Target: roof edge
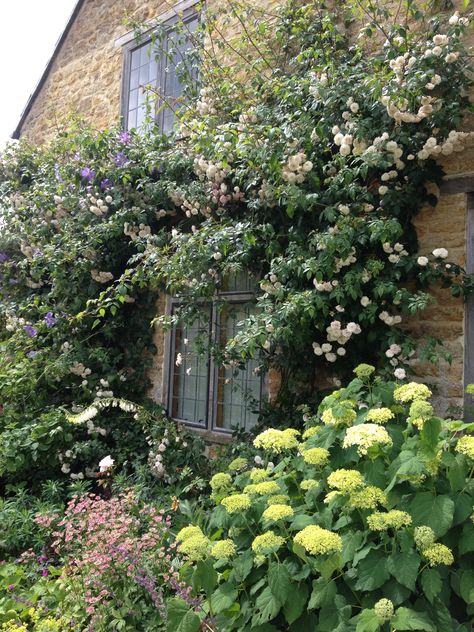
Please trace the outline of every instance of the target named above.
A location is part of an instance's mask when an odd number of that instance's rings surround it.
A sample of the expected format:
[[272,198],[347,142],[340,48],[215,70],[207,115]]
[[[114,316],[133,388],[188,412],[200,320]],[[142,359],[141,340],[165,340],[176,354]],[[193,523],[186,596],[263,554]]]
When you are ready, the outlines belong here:
[[22,128],[25,121],[32,108],[35,101],[47,79],[50,71],[74,23],[77,16],[86,0],[78,0],[68,21],[62,33],[55,46],[53,53],[48,62],[34,90],[30,96],[22,113],[19,121],[15,130],[10,137],[13,139],[19,139],[21,134]]

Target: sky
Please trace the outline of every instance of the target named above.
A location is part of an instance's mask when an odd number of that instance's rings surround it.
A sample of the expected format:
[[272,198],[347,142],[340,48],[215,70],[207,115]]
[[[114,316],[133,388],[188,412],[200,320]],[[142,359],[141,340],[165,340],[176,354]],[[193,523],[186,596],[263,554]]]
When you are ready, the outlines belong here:
[[72,12],[77,0],[0,0],[0,91],[1,97],[0,110],[0,146],[4,145],[15,129],[30,95],[34,90],[54,50],[56,44]]

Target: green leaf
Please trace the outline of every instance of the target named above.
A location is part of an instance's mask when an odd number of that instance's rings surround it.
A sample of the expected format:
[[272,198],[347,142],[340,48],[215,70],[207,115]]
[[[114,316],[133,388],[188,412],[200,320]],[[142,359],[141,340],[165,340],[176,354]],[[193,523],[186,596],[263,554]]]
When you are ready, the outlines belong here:
[[202,590],[209,596],[213,591],[217,585],[218,575],[210,561],[203,562],[201,560],[197,565],[192,578],[192,586],[196,593]]
[[419,455],[407,450],[402,450],[399,455],[398,460],[400,464],[396,472],[396,476],[404,475],[418,475],[423,473],[424,467]]
[[284,604],[287,598],[288,592],[290,585],[290,578],[288,570],[283,564],[275,563],[271,563],[268,573],[268,582],[272,593],[280,603],[280,606]]
[[441,419],[434,417],[425,421],[420,434],[421,444],[423,451],[427,452],[435,456],[437,452],[439,437],[441,430]]
[[256,613],[252,619],[252,626],[259,625],[270,621],[275,618],[279,611],[281,606],[277,598],[273,594],[269,586],[267,586],[258,597],[256,601]]
[[454,512],[454,503],[449,496],[443,495],[435,496],[432,492],[417,493],[411,502],[409,511],[413,518],[413,521],[416,526],[425,525],[431,527],[438,538],[444,535],[452,525]]
[[469,521],[464,525],[459,542],[459,553],[463,554],[474,551],[474,524]]
[[189,605],[181,599],[176,598],[168,600],[167,604],[167,632],[199,632],[201,625],[201,621],[194,611],[190,609]]
[[462,572],[460,583],[460,592],[462,597],[467,604],[471,604],[474,603],[474,570],[466,570]]
[[436,629],[427,615],[405,607],[399,607],[396,611],[394,616],[390,622],[390,624],[393,629],[402,631],[411,630],[429,632],[436,632]]
[[238,584],[245,580],[251,571],[253,567],[254,557],[252,551],[248,550],[233,561],[232,568],[231,578],[234,579]]
[[217,614],[231,607],[236,600],[238,595],[238,592],[231,583],[222,583],[218,588],[211,596],[211,603],[213,611]]
[[356,620],[357,621],[356,632],[377,632],[380,628],[380,622],[378,617],[373,609],[364,609],[359,615]]
[[313,581],[312,586],[313,589],[311,595],[308,605],[308,609],[315,609],[332,603],[337,591],[335,581],[322,578]]
[[420,580],[423,591],[428,600],[432,603],[437,595],[441,592],[442,586],[442,582],[441,577],[439,573],[436,569],[425,569],[422,574]]
[[299,585],[294,583],[290,584],[286,600],[284,606],[284,612],[286,620],[290,625],[300,617],[305,607],[308,597],[308,588],[306,584]]
[[387,570],[386,555],[381,551],[377,550],[373,550],[359,563],[357,571],[358,577],[356,585],[356,590],[371,591],[380,588],[390,576],[388,569]]
[[387,559],[387,568],[392,576],[401,584],[412,590],[415,588],[419,565],[420,565],[421,559],[419,555],[413,551],[406,552],[401,552],[393,554]]

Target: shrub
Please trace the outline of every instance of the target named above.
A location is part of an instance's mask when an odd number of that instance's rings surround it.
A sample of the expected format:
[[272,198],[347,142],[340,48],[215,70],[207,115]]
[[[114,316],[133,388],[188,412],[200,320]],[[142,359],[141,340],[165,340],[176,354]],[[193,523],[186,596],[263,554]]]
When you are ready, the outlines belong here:
[[307,428],[301,435],[298,431],[269,429],[257,436],[253,444],[259,449],[264,466],[237,471],[233,466],[225,473],[215,476],[212,498],[215,504],[206,529],[185,529],[178,536],[178,549],[189,558],[190,567],[181,571],[203,598],[219,632],[234,630],[299,630],[375,632],[381,630],[467,631],[474,609],[472,598],[474,586],[472,567],[474,560],[473,496],[474,436],[461,434],[474,426],[435,416],[428,400],[432,393],[425,384],[385,382],[367,364],[354,370],[359,377],[324,399],[315,415],[307,417]]

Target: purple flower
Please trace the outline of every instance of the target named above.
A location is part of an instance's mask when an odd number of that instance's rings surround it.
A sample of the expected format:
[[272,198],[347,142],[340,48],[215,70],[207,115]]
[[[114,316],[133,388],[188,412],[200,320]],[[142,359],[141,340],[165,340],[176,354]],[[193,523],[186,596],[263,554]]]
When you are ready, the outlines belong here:
[[46,324],[48,327],[52,327],[56,324],[57,320],[54,316],[53,312],[49,311],[44,317],[44,320]]
[[120,151],[114,156],[113,161],[116,166],[120,167],[125,165],[125,164],[129,162],[129,158],[127,157],[123,151]]
[[4,263],[10,260],[10,258],[7,254],[3,253],[0,252],[0,263]]
[[43,569],[41,572],[41,574],[44,578],[45,577],[49,575],[49,571],[47,569]]
[[42,256],[44,256],[44,254],[40,249],[36,249],[33,254],[34,259],[35,258],[38,258]]
[[82,178],[86,179],[89,183],[90,182],[95,178],[96,174],[96,172],[89,167],[84,167],[81,171],[80,173]]
[[112,182],[110,179],[106,178],[105,179],[101,181],[100,186],[101,189],[104,190],[108,189],[108,188],[112,187]]
[[38,355],[38,351],[30,350],[32,351],[27,352],[26,355],[29,359],[33,359]]
[[33,326],[29,325],[25,325],[24,328],[25,331],[28,336],[32,338],[37,336],[38,332],[37,331]]
[[56,180],[59,182],[63,182],[63,180],[60,174],[58,162],[54,166],[54,171]]
[[9,592],[10,591],[13,591],[15,589],[15,585],[14,584],[10,584],[8,587]]
[[130,143],[132,138],[130,133],[127,131],[123,131],[119,133],[117,138],[119,142],[126,145]]

